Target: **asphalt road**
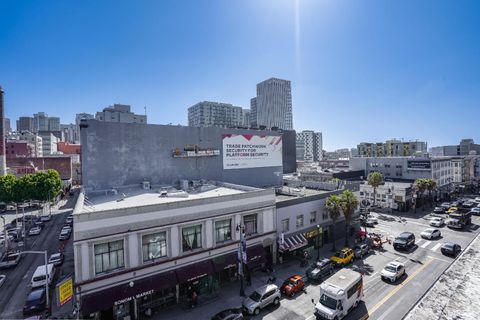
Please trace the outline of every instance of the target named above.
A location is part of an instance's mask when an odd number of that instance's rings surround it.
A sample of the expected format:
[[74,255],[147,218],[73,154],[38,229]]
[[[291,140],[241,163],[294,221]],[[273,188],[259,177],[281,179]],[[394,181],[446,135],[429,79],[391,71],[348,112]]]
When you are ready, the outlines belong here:
[[[14,319],[23,318],[22,309],[26,298],[31,289],[30,281],[34,271],[40,265],[44,265],[44,256],[40,254],[25,254],[18,265],[12,269],[0,270],[0,274],[5,274],[7,277],[6,281],[0,289],[0,319]],[[57,239],[66,217],[72,212],[72,208],[62,209],[63,210],[52,211],[52,219],[46,223],[40,235],[27,237],[28,250],[42,251],[47,250],[48,256],[59,251],[62,246],[62,242]],[[65,263],[61,266],[57,268],[54,284],[64,275],[73,273],[73,262],[72,237],[65,245]],[[51,285],[50,291],[51,303],[54,303],[54,296],[55,286]],[[65,207],[70,207],[70,202],[74,202],[72,197],[68,202]]]
[[[415,219],[405,218],[400,222],[396,213],[379,218],[379,224],[374,228],[369,228],[370,232],[382,233],[386,236],[393,237],[404,231],[409,231],[414,233],[416,237],[416,245],[407,252],[396,251],[389,243],[384,244],[383,250],[378,250],[361,260],[357,260],[349,267],[364,273],[364,302],[349,314],[345,319],[351,320],[366,319],[390,320],[401,319],[450,265],[455,260],[440,253],[440,247],[443,242],[449,241],[458,243],[465,249],[480,231],[480,217],[474,217],[472,226],[467,230],[453,230],[446,227],[441,227],[442,237],[437,240],[429,240],[421,239],[420,233],[429,227],[427,217]],[[313,314],[314,308],[311,299],[317,302],[319,298],[319,286],[312,284],[307,286],[306,293],[302,293],[293,298],[283,298],[279,306],[265,310],[258,316],[251,319],[315,319]],[[393,260],[403,262],[406,267],[406,275],[392,284],[381,280],[380,272],[386,264]]]

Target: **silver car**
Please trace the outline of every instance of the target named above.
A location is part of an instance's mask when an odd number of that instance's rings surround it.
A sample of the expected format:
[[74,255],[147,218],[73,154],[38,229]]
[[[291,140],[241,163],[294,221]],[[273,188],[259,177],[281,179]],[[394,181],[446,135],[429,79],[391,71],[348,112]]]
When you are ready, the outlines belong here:
[[272,304],[277,305],[280,303],[280,299],[281,295],[279,288],[274,284],[269,284],[258,288],[248,297],[243,301],[242,305],[244,310],[249,314],[253,314],[258,315],[260,312],[260,310]]

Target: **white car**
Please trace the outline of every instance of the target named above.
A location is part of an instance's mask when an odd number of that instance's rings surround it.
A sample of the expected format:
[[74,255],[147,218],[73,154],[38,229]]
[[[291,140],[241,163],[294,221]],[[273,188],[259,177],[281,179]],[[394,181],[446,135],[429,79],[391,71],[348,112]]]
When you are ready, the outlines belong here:
[[28,235],[32,236],[33,235],[39,235],[42,229],[41,227],[37,226],[32,228],[31,228],[29,232],[28,231]]
[[472,215],[480,215],[480,207],[474,207],[476,208],[472,208],[470,212]]
[[442,227],[445,223],[444,219],[440,217],[434,217],[430,219],[430,223],[428,223],[432,226],[438,227]]
[[397,261],[393,261],[389,263],[388,263],[381,272],[381,276],[382,280],[388,280],[392,283],[395,283],[394,282],[405,274],[405,265]]
[[422,238],[429,239],[437,238],[441,236],[441,234],[440,230],[433,228],[429,228],[425,230],[420,234]]
[[61,232],[66,232],[70,233],[72,230],[73,229],[69,226],[63,226],[61,230]]
[[6,275],[0,275],[0,287],[3,285],[6,280]]

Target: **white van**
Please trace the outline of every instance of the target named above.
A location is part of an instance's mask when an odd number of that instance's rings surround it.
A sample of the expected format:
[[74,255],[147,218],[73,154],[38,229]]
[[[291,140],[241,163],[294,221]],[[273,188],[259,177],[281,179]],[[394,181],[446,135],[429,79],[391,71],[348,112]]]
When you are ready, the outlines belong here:
[[358,272],[349,269],[343,268],[323,282],[320,286],[320,297],[319,301],[315,306],[315,314],[317,318],[324,319],[342,319],[348,314],[350,310],[358,306],[363,297],[363,276]]
[[47,270],[48,276],[48,282],[49,286],[52,283],[55,272],[55,269],[54,264],[48,264],[46,269],[44,265],[38,266],[35,271],[31,279],[31,284],[32,288],[41,287],[41,286],[45,286],[45,282],[47,277],[45,273],[46,273]]

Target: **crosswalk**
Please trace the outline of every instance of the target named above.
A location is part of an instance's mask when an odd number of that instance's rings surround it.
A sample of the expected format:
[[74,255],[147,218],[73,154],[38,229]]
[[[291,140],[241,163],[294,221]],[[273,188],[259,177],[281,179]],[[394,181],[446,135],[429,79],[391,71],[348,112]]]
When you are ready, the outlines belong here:
[[427,240],[422,238],[417,241],[416,240],[416,245],[421,248],[429,250],[433,252],[436,252],[442,245],[442,243],[437,241],[433,241]]

